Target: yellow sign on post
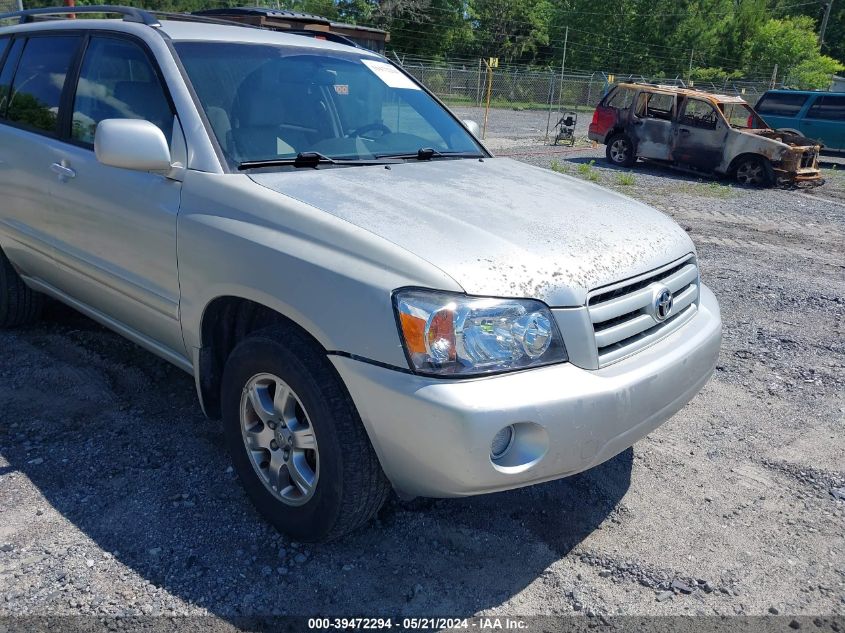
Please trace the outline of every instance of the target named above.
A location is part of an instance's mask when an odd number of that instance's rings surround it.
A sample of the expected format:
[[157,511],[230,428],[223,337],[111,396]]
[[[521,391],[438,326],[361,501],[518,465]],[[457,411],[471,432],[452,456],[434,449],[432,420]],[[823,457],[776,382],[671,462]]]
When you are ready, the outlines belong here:
[[607,77],[607,83],[610,84],[614,83],[615,81],[615,75],[613,74],[609,74]]
[[491,57],[484,61],[486,66],[487,79],[486,100],[484,120],[482,131],[482,140],[486,138],[486,133],[489,116],[490,103],[493,83],[493,69],[498,67],[499,58]]

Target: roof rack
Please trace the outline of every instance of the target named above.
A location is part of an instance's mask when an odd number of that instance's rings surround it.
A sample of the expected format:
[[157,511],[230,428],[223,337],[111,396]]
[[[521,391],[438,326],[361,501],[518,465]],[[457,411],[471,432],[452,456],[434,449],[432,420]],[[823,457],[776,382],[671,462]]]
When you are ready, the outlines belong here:
[[[216,24],[253,29],[268,30],[268,28],[221,17],[217,18],[209,15],[198,15],[194,13],[172,13],[165,11],[148,11],[134,7],[125,7],[109,4],[69,7],[46,7],[39,9],[29,9],[0,14],[0,20],[5,20],[18,18],[18,24],[26,24],[34,21],[35,17],[43,15],[71,15],[79,13],[111,13],[123,16],[124,22],[133,22],[159,28],[161,24],[156,16],[181,22],[200,22],[206,24]],[[289,33],[293,35],[302,35],[358,48],[362,48],[358,43],[343,35],[329,31],[315,31],[308,29],[285,29],[282,33]]]
[[[160,23],[156,16],[177,21],[204,23],[267,30],[266,27],[248,24],[232,19],[187,13],[181,13],[158,11],[149,11],[132,7],[113,5],[94,5],[90,6],[60,7],[39,8],[0,14],[0,20],[19,18],[19,24],[30,23],[38,16],[85,14],[113,14],[122,15],[124,21],[138,23],[153,27],[161,27]],[[306,29],[290,29],[282,32],[321,39],[354,47],[361,48],[361,46],[348,37],[327,31],[318,31]]]
[[115,14],[122,15],[124,21],[140,23],[153,27],[161,26],[158,20],[152,13],[133,7],[110,5],[93,5],[91,6],[61,7],[52,7],[31,9],[8,13],[0,14],[0,20],[18,18],[20,24],[33,22],[36,16],[63,15],[95,13]]

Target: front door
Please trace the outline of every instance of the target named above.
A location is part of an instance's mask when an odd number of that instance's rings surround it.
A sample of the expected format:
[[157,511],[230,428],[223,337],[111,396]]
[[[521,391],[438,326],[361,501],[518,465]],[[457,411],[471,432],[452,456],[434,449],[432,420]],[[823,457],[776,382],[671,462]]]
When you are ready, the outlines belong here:
[[677,164],[708,172],[715,170],[722,161],[725,140],[728,130],[723,118],[709,102],[700,99],[687,98],[683,102],[673,130],[672,160]]
[[631,118],[631,131],[636,147],[637,156],[644,158],[663,160],[669,160],[671,151],[672,137],[672,122],[675,110],[675,95],[670,93],[648,92],[641,92],[638,98],[636,108]]
[[61,168],[52,182],[56,208],[51,229],[54,233],[61,280],[57,285],[71,297],[96,310],[167,353],[185,356],[179,321],[179,294],[176,231],[182,184],[163,175],[105,166],[97,161],[92,147],[97,124],[104,119],[122,118],[147,119],[161,128],[168,139],[173,139],[174,111],[152,55],[136,39],[99,33],[90,37],[81,64],[78,82],[73,93],[68,142],[64,143],[59,162]]

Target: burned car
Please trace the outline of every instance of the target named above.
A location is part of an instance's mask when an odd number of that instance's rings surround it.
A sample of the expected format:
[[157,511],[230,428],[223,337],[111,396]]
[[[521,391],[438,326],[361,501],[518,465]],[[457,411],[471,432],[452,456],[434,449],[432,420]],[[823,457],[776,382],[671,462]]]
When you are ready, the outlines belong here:
[[757,186],[783,185],[812,186],[823,184],[818,166],[819,144],[796,133],[772,130],[743,99],[737,96],[716,95],[697,90],[646,84],[623,84],[613,86],[597,106],[589,130],[589,138],[606,145],[606,157],[612,164],[629,167],[639,158],[662,162],[678,168],[695,172],[731,176],[742,184]]

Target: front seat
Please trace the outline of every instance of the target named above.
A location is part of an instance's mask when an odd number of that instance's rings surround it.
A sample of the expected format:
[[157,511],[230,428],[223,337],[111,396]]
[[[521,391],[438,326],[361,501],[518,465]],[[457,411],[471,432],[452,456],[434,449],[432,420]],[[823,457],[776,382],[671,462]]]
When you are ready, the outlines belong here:
[[280,128],[285,119],[286,110],[285,105],[286,98],[297,95],[285,95],[285,86],[280,82],[278,72],[272,72],[266,65],[248,76],[239,86],[233,106],[229,150],[240,160],[250,160],[271,159],[284,156],[292,156],[298,152],[307,150],[308,142],[304,132]]

